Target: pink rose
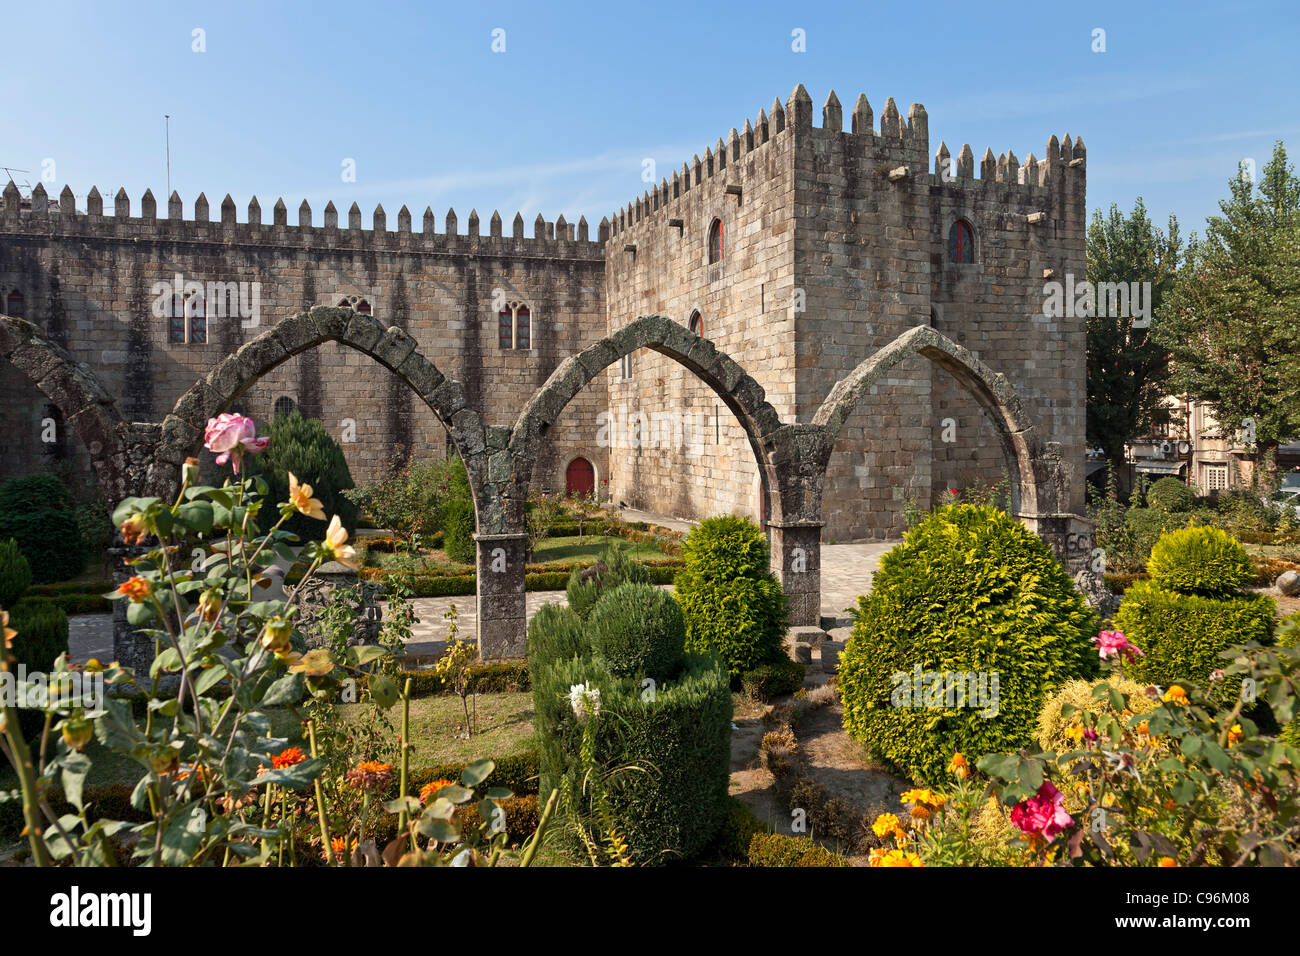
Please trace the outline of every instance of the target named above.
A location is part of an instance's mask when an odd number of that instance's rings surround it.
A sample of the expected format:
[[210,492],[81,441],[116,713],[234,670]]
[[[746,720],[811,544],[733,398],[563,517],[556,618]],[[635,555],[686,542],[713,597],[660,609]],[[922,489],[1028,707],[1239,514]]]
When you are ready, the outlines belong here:
[[1144,656],[1143,652],[1135,646],[1130,644],[1123,632],[1113,631],[1103,631],[1091,640],[1098,648],[1101,659],[1117,656],[1121,656],[1125,659],[1131,660]]
[[1055,836],[1074,823],[1073,819],[1063,806],[1063,797],[1051,782],[1044,780],[1036,795],[1014,806],[1010,814],[1011,821],[1025,834],[1039,834],[1050,843]]
[[220,466],[232,460],[234,473],[239,474],[243,454],[261,452],[269,443],[269,438],[256,436],[256,424],[251,418],[231,413],[222,413],[216,418],[209,420],[205,429],[204,442],[207,449],[217,454],[216,463]]

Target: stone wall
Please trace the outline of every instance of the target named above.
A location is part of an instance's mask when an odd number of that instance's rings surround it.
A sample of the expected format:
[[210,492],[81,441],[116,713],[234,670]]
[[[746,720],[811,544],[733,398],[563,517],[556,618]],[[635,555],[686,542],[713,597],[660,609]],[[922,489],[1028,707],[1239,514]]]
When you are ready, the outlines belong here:
[[[424,233],[413,233],[404,208],[393,233],[381,208],[365,230],[355,206],[345,230],[339,228],[331,203],[323,226],[287,225],[281,206],[272,225],[260,223],[260,210],[250,206],[247,222],[235,222],[231,203],[219,223],[207,221],[206,199],[196,203],[194,220],[181,219],[178,199],[171,219],[158,219],[150,202],[137,218],[119,197],[115,216],[102,216],[93,193],[88,214],[34,214],[7,203],[0,220],[0,287],[23,289],[27,317],[94,369],[128,420],[161,420],[184,391],[242,343],[287,316],[314,306],[364,302],[383,324],[400,326],[415,338],[422,353],[447,375],[459,378],[487,424],[511,426],[527,398],[563,358],[601,336],[605,319],[602,246],[588,239],[586,224],[534,223],[534,237],[525,238],[521,218],[506,237],[497,218],[483,237],[473,213],[466,234],[458,234],[455,213],[448,213],[445,232],[436,232],[432,212],[426,214]],[[288,399],[340,439],[357,482],[377,478],[397,447],[420,457],[444,457],[447,435],[432,413],[396,376],[353,349],[330,342],[286,361],[253,385],[232,408],[263,421],[272,416],[277,399]],[[207,302],[208,343],[169,344],[167,317],[154,315],[155,282],[173,282],[177,274],[185,281],[245,283],[245,304],[252,305],[252,283],[258,283],[257,316],[217,317],[215,303]],[[48,458],[39,430],[49,403],[23,375],[0,368],[0,477],[32,470],[34,442]],[[606,460],[587,424],[604,398],[592,391],[580,395],[557,428],[538,476],[561,488],[567,460],[582,453],[603,471]],[[499,349],[497,312],[502,302],[525,302],[531,310],[531,349]],[[75,438],[63,435],[62,447],[84,471],[86,459]]]

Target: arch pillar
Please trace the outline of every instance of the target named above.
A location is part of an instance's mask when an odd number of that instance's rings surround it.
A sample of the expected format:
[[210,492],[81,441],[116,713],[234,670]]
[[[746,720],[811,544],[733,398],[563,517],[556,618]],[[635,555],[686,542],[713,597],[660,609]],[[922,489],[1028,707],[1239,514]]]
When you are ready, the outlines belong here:
[[525,531],[495,534],[475,534],[477,587],[476,607],[479,654],[483,660],[526,657],[526,635],[527,623],[525,577],[529,537]]
[[788,599],[789,616],[788,623],[790,627],[819,626],[821,614],[820,540],[823,522],[811,523],[768,523],[771,567]]

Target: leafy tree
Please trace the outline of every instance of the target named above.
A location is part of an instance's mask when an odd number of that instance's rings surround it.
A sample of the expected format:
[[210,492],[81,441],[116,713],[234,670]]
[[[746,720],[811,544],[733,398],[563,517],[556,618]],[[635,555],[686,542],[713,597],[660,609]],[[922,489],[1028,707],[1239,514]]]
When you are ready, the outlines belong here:
[[[1087,318],[1087,437],[1089,444],[1103,448],[1107,461],[1119,472],[1124,472],[1125,444],[1162,421],[1162,402],[1169,373],[1168,351],[1143,327],[1135,327],[1133,317],[1095,314]],[[1113,203],[1107,216],[1096,210],[1087,233],[1087,279],[1093,283],[1150,283],[1150,315],[1154,315],[1172,287],[1182,250],[1177,219],[1170,215],[1167,234],[1151,223],[1140,196],[1127,217]],[[1097,300],[1094,313],[1107,312]]]
[[1230,181],[1230,197],[1219,202],[1222,215],[1208,218],[1206,239],[1189,243],[1186,266],[1153,326],[1153,337],[1172,354],[1175,384],[1194,399],[1208,403],[1223,428],[1236,431],[1254,445],[1254,483],[1259,483],[1261,469],[1269,485],[1275,483],[1277,446],[1300,434],[1300,363],[1295,359],[1300,335],[1300,184],[1279,141],[1257,187],[1244,175]]

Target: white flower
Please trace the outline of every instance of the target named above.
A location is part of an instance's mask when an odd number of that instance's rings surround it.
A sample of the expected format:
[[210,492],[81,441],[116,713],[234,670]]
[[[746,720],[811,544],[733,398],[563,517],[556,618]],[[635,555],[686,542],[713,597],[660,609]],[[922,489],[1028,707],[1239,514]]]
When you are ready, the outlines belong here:
[[570,705],[576,718],[580,724],[584,723],[591,717],[597,716],[600,711],[601,697],[599,689],[582,684],[576,684],[570,686],[569,699]]

